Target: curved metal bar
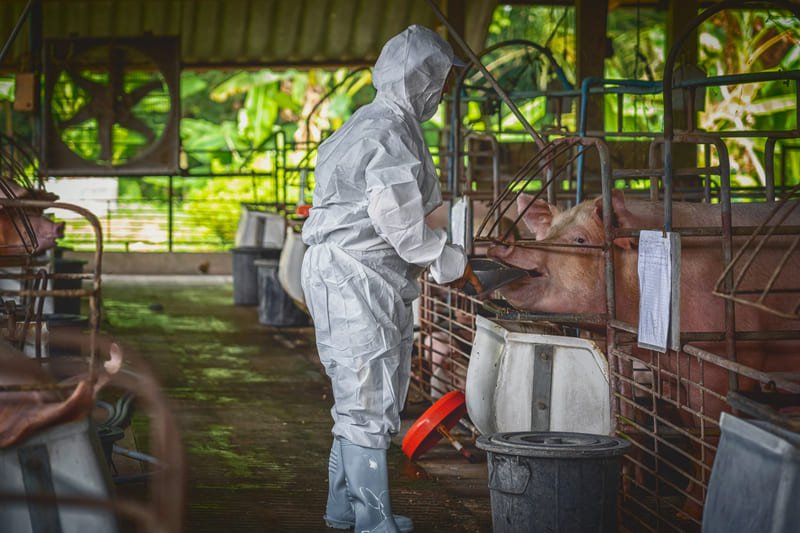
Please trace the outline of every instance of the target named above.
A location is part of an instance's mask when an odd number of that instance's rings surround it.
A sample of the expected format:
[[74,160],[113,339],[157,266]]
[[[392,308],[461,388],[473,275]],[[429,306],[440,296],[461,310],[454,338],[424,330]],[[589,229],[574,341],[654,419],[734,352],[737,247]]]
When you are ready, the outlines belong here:
[[674,86],[673,77],[674,67],[681,50],[688,37],[706,20],[712,16],[724,10],[743,8],[751,8],[769,5],[792,12],[800,20],[800,6],[786,0],[725,0],[709,8],[690,21],[671,49],[665,63],[663,80],[664,110],[664,173],[663,177],[665,220],[671,221],[672,183],[673,172],[672,151],[673,138],[675,133],[674,128],[672,93]]
[[[465,68],[460,73],[452,90],[453,110],[451,114],[450,145],[452,155],[448,167],[448,184],[453,194],[458,194],[457,187],[462,167],[457,165],[462,153],[458,150],[461,145],[461,108],[462,96],[466,91],[465,82],[467,77],[471,72],[469,68]],[[567,95],[574,91],[574,84],[569,81],[551,50],[547,47],[525,39],[510,39],[491,46],[482,51],[478,57],[482,58],[488,54],[507,46],[518,45],[530,46],[545,56],[552,67],[557,78],[564,88],[564,91],[555,91],[556,95]]]
[[545,141],[541,135],[537,132],[520,111],[510,98],[506,92],[499,84],[480,61],[475,53],[459,34],[447,18],[442,12],[433,0],[426,0],[431,9],[447,29],[449,34],[462,49],[469,59],[479,70],[519,121],[527,133],[529,133],[540,147],[544,146]]
[[363,66],[351,71],[338,83],[333,86],[328,92],[324,94],[316,104],[309,111],[305,118],[306,138],[307,147],[310,142],[309,134],[310,130],[310,122],[312,117],[320,106],[336,91],[341,87],[351,78],[356,74],[366,70],[370,70],[370,67]]
[[556,76],[565,90],[574,90],[574,85],[567,78],[563,70],[556,60],[552,51],[547,47],[526,39],[509,39],[495,44],[485,49],[480,53],[479,57],[483,57],[488,54],[507,46],[523,45],[532,47],[545,56],[552,67]]
[[[0,198],[0,207],[17,207],[21,208],[30,207],[41,209],[63,209],[75,212],[84,217],[90,224],[93,230],[96,244],[94,254],[94,270],[89,301],[90,310],[89,315],[89,333],[90,337],[89,370],[90,380],[94,383],[97,376],[97,361],[96,336],[99,325],[99,310],[97,300],[100,294],[103,238],[102,229],[99,221],[95,215],[87,209],[73,204],[58,202],[51,202],[36,200],[28,200]],[[52,295],[53,291],[43,290],[23,290],[16,293],[22,296],[38,297]]]
[[800,6],[786,0],[724,0],[704,11],[688,23],[684,31],[678,38],[669,53],[665,63],[663,81],[664,105],[664,138],[671,143],[674,132],[672,92],[673,88],[673,72],[675,64],[682,48],[687,39],[699,26],[703,22],[720,11],[739,8],[751,7],[757,7],[758,5],[771,4],[779,8],[790,11],[800,20]]

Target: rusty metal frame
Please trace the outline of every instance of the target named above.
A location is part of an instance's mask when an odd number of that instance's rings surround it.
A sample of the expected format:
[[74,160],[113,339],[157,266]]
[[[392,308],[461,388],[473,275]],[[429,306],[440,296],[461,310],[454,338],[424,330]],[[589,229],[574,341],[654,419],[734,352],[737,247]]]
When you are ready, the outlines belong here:
[[[182,530],[184,462],[179,432],[155,377],[145,364],[138,364],[136,373],[126,367],[113,375],[107,385],[135,393],[138,403],[149,418],[153,429],[150,434],[150,450],[163,466],[153,472],[152,495],[148,501],[137,501],[128,499],[84,497],[64,497],[45,492],[33,494],[0,493],[0,502],[30,502],[46,506],[57,505],[109,510],[119,517],[124,517],[136,524],[138,530],[168,533],[177,533]],[[75,212],[87,219],[93,230],[96,241],[93,272],[81,274],[61,273],[42,275],[35,258],[29,255],[4,257],[3,266],[18,266],[23,271],[19,274],[2,274],[0,278],[17,280],[23,283],[34,282],[32,286],[14,290],[0,290],[0,297],[12,296],[41,302],[43,297],[86,297],[89,302],[88,380],[92,384],[97,382],[99,367],[99,343],[106,353],[112,342],[107,338],[98,338],[102,258],[102,229],[99,221],[92,212],[82,207],[66,203],[0,198],[0,208],[39,209],[63,209]],[[62,391],[67,395],[75,389],[77,383],[19,383],[0,386],[0,395],[22,391]],[[79,289],[47,289],[46,281],[57,279],[85,280],[90,282],[88,287]],[[34,327],[41,333],[41,305],[27,325]],[[127,352],[124,357],[128,363],[136,356]]]
[[481,302],[454,289],[436,284],[423,278],[421,286],[419,329],[415,343],[416,350],[412,363],[412,384],[423,397],[432,401],[452,390],[465,391],[467,369],[475,328],[475,319],[481,306]]

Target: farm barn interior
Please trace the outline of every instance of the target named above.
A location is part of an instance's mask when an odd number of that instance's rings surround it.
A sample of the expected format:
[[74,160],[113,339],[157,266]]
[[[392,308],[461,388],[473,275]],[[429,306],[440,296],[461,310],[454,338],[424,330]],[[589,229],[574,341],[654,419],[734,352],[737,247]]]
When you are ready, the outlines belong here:
[[376,96],[371,70],[388,39],[414,24],[431,27],[466,65],[452,70],[436,113],[421,128],[444,201],[424,219],[465,250],[478,284],[440,284],[425,269],[414,305],[410,388],[387,457],[393,511],[413,519],[415,531],[796,531],[800,522],[800,302],[799,123],[800,2],[785,0],[517,0],[399,0],[387,3],[344,0],[10,0],[0,3],[0,310],[0,531],[326,531],[333,392],[315,344],[315,329],[301,284],[302,228],[312,211],[319,146]]

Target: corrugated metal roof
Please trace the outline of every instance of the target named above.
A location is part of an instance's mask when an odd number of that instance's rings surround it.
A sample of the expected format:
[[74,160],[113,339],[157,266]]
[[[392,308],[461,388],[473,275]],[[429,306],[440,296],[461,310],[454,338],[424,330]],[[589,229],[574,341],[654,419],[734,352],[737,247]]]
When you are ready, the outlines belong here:
[[[42,0],[43,38],[141,36],[149,34],[179,36],[184,68],[216,67],[299,66],[353,64],[373,64],[384,41],[408,25],[416,22],[436,29],[440,24],[425,0],[75,0]],[[482,50],[487,26],[497,0],[462,0],[449,2],[451,7],[464,4],[466,22],[465,37],[475,51]],[[8,39],[28,0],[5,0],[0,3],[0,40]],[[29,26],[26,22],[4,62],[6,67],[24,69],[30,55]]]

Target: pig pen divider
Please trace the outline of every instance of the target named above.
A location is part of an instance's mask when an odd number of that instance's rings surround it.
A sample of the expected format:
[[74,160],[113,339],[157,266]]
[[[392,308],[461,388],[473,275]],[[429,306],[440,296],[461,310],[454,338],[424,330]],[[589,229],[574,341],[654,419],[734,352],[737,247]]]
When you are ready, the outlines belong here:
[[[608,316],[551,315],[516,312],[472,300],[455,291],[424,282],[421,326],[416,368],[417,383],[433,397],[464,386],[464,370],[469,363],[469,349],[476,314],[523,320],[543,320],[564,325],[580,326],[584,332],[604,330],[611,377],[610,391],[613,416],[618,434],[632,440],[635,452],[624,460],[621,507],[626,527],[650,530],[698,528],[719,435],[718,414],[727,408],[728,396],[737,393],[740,381],[756,381],[767,391],[778,390],[796,394],[797,384],[793,377],[764,372],[736,360],[729,348],[743,342],[791,342],[800,339],[799,331],[735,331],[732,308],[725,312],[727,327],[723,331],[681,332],[681,350],[663,354],[638,348],[635,343],[637,327],[616,319],[613,246],[609,244],[602,247],[606,260]],[[730,195],[723,189],[721,196],[723,221],[718,227],[683,227],[676,229],[685,240],[717,238],[727,261],[732,257],[734,237],[752,234],[754,227],[732,227],[730,220]],[[621,236],[636,236],[639,229],[613,229],[610,220],[604,220],[607,244]],[[698,174],[719,174],[724,189],[728,184],[728,167],[724,164],[715,167],[695,169]],[[725,147],[716,139],[695,135],[677,138],[712,144],[725,156]],[[604,213],[610,213],[611,184],[605,179]],[[772,230],[775,235],[791,235],[797,228],[783,227]],[[719,355],[703,348],[709,341],[723,347]],[[536,242],[523,241],[511,245],[537,247]],[[730,376],[722,385],[717,378],[720,374]],[[495,218],[491,210],[485,220],[488,224]]]
[[[88,323],[89,346],[88,351],[89,367],[92,380],[96,379],[96,359],[95,336],[99,324],[100,314],[99,298],[101,281],[102,253],[102,229],[99,221],[92,212],[82,207],[66,203],[35,200],[0,198],[0,208],[35,209],[61,209],[75,212],[85,218],[90,224],[93,230],[96,244],[94,255],[94,271],[89,273],[57,273],[47,271],[47,261],[41,256],[36,256],[31,253],[3,256],[0,262],[4,268],[0,278],[14,282],[19,287],[0,289],[0,296],[6,304],[5,317],[11,325],[7,333],[7,338],[20,349],[24,347],[30,328],[34,329],[37,338],[41,340],[41,329],[44,322],[42,303],[44,298],[67,297],[87,298],[89,306]],[[50,289],[51,282],[56,280],[86,280],[90,282],[87,287],[76,289]],[[17,332],[16,321],[20,311],[24,317],[21,331]],[[36,343],[36,353],[41,353],[41,343]]]
[[[603,257],[606,286],[606,314],[593,316],[533,314],[475,301],[453,290],[424,281],[413,383],[431,397],[464,386],[464,376],[458,374],[469,364],[469,344],[475,333],[475,316],[547,321],[566,328],[579,326],[581,335],[589,335],[606,350],[610,373],[609,388],[614,432],[630,440],[635,451],[625,457],[619,503],[622,530],[699,530],[712,466],[720,436],[719,413],[735,409],[754,417],[766,417],[796,431],[796,420],[782,408],[798,406],[800,379],[796,348],[800,343],[800,326],[775,332],[736,326],[736,316],[747,302],[741,297],[755,295],[749,305],[769,307],[763,294],[790,294],[800,291],[768,281],[758,289],[741,284],[734,275],[749,266],[747,255],[734,267],[735,251],[748,235],[784,236],[789,254],[798,253],[800,228],[776,223],[769,230],[752,225],[733,227],[730,158],[725,138],[766,138],[764,200],[775,202],[774,154],[776,142],[797,137],[797,126],[787,131],[700,131],[691,119],[684,131],[674,128],[673,91],[680,90],[688,97],[687,116],[691,118],[695,93],[706,87],[784,80],[797,86],[800,73],[793,71],[715,76],[702,79],[672,80],[681,45],[698,25],[719,11],[757,5],[790,10],[797,20],[800,8],[789,2],[724,0],[694,19],[670,52],[663,77],[664,135],[652,135],[648,168],[612,168],[604,135],[594,138],[566,136],[544,144],[537,138],[536,153],[505,186],[475,234],[476,249],[497,244],[532,248],[542,244],[525,238],[510,239],[532,202],[546,194],[548,202],[572,188],[556,186],[573,184],[578,155],[595,146],[600,157],[599,181],[603,215]],[[704,243],[712,239],[726,269],[715,287],[706,287],[723,298],[719,311],[725,323],[720,331],[681,331],[680,348],[662,353],[637,347],[638,327],[618,319],[615,280],[614,239],[624,236],[637,237],[640,228],[618,229],[612,218],[612,188],[629,179],[650,180],[650,189],[640,191],[654,201],[663,199],[663,230],[677,232],[684,242]],[[673,199],[700,199],[720,205],[719,222],[712,227],[673,227]],[[683,143],[705,148],[705,166],[675,169],[675,145]],[[747,346],[768,346],[770,358],[785,358],[794,372],[769,372],[747,355]],[[522,191],[534,196],[526,208],[515,201]],[[685,189],[688,180],[702,189]],[[780,265],[774,271],[776,277],[787,269]],[[691,177],[682,185],[673,177]],[[716,151],[718,163],[712,163],[711,150]],[[746,191],[750,200],[761,192]],[[786,314],[798,313],[797,305]]]
[[[75,423],[66,424],[55,419],[51,425],[25,427],[13,418],[0,420],[12,424],[2,428],[2,437],[11,439],[12,444],[0,450],[9,460],[0,461],[9,470],[41,477],[43,483],[24,488],[3,484],[0,490],[0,515],[23,528],[27,524],[28,506],[39,510],[49,526],[53,526],[82,510],[88,515],[101,515],[106,511],[136,526],[136,530],[176,532],[181,530],[183,494],[183,461],[178,431],[154,376],[142,360],[135,363],[136,371],[130,368],[132,354],[125,354],[126,366],[105,377],[107,387],[135,394],[137,404],[150,420],[150,452],[160,466],[151,472],[150,496],[146,499],[114,496],[101,490],[102,478],[110,477],[105,456],[92,453],[102,422],[86,423],[86,413],[75,411],[87,428],[78,431],[70,429]],[[67,203],[0,197],[0,208],[23,213],[29,210],[65,210],[75,212],[86,220],[92,228],[96,244],[91,272],[71,273],[51,272],[45,255],[28,252],[0,256],[0,296],[4,305],[0,308],[6,352],[0,359],[0,374],[8,377],[0,386],[0,408],[36,409],[36,402],[20,400],[25,394],[41,395],[47,405],[71,400],[78,387],[95,387],[102,372],[98,353],[109,354],[113,349],[110,339],[99,337],[101,276],[103,243],[101,223],[90,210]],[[57,297],[82,298],[88,299],[88,318],[86,328],[78,322],[66,324],[68,331],[76,324],[81,331],[45,334],[43,327],[54,315],[45,313],[44,299]],[[36,467],[33,462],[13,463],[17,450],[33,448],[33,440],[46,442],[47,446],[60,447],[65,430],[70,432],[71,449],[34,459],[47,468]],[[65,289],[51,288],[57,280],[81,281],[81,288]],[[50,471],[50,462],[59,479],[50,479],[29,471]],[[96,459],[101,475],[96,478],[86,470]],[[85,454],[86,463],[71,462],[72,453]],[[82,493],[70,484],[77,486],[93,486],[98,491]],[[68,357],[53,353],[55,346]],[[22,371],[33,367],[41,370],[36,372]],[[0,474],[13,477],[7,469]],[[61,523],[67,529],[75,525]]]

